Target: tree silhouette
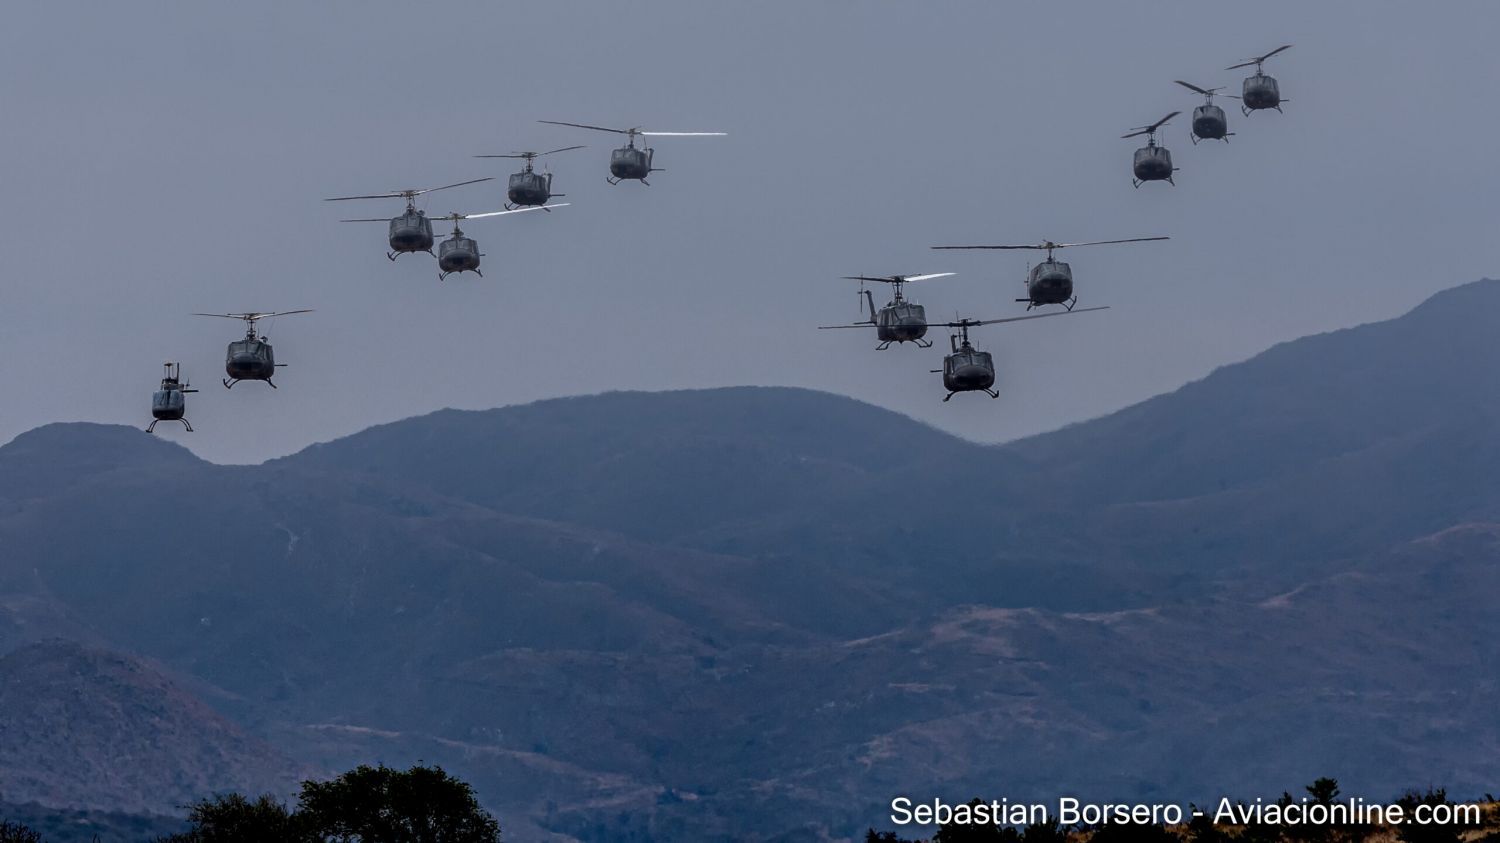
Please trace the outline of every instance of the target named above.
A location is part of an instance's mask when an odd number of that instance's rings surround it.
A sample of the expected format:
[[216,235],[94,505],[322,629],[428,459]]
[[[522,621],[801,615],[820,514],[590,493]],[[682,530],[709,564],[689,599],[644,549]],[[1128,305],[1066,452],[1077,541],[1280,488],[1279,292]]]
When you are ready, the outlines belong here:
[[270,795],[264,795],[253,801],[239,794],[234,793],[199,801],[190,808],[188,819],[190,826],[189,831],[159,839],[159,843],[259,843],[270,839],[289,843],[310,843],[318,839],[302,828],[298,817],[290,812],[287,807]]
[[8,822],[0,822],[0,843],[43,843],[43,839],[40,834],[21,824],[15,824]]
[[500,831],[497,821],[476,802],[471,786],[436,767],[415,766],[403,772],[381,765],[377,767],[361,766],[327,782],[303,782],[297,813],[302,826],[313,833],[318,841],[326,839],[343,843],[499,843]]

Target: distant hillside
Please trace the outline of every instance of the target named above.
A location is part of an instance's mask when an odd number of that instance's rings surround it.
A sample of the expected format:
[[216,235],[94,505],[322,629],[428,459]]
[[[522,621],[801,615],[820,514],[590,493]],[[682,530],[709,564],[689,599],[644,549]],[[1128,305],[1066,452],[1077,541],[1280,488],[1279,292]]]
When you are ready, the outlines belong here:
[[13,650],[0,658],[0,745],[0,791],[9,802],[49,803],[60,794],[79,794],[75,807],[141,813],[175,813],[201,795],[244,785],[265,792],[288,792],[298,781],[296,764],[250,736],[141,661],[57,639]]
[[[1053,795],[1062,787],[1096,798],[1251,796],[1325,774],[1374,799],[1415,783],[1445,784],[1459,797],[1490,791],[1499,772],[1500,612],[1491,596],[1500,557],[1500,401],[1489,334],[1500,315],[1500,281],[1449,290],[1402,318],[1287,344],[1122,413],[1001,448],[975,445],[843,397],[773,388],[610,394],[480,412],[445,411],[369,430],[262,466],[215,466],[136,430],[94,425],[49,425],[0,448],[0,647],[18,688],[0,699],[0,715],[52,725],[0,740],[0,797],[54,805],[153,810],[217,781],[254,791],[287,767],[277,753],[325,770],[367,761],[438,762],[470,780],[519,840],[823,839],[864,829],[889,793]],[[155,750],[131,742],[151,735],[171,752],[122,782],[111,767]],[[99,732],[68,748],[60,726],[76,719]]]

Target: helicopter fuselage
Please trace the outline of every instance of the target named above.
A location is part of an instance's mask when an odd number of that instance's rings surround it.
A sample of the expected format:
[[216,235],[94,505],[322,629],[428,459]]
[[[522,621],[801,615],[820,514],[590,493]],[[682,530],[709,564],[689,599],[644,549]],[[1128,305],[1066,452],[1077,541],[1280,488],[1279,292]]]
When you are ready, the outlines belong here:
[[168,421],[181,421],[185,416],[185,395],[181,388],[174,386],[165,386],[160,390],[154,393],[152,400],[152,415],[154,419]]
[[995,383],[995,370],[992,357],[989,352],[979,351],[966,343],[955,351],[945,356],[942,373],[944,386],[951,393],[978,391],[989,391]]
[[513,173],[509,178],[507,197],[510,204],[519,207],[544,206],[551,197],[551,175],[530,170]]
[[883,343],[895,343],[918,342],[924,338],[928,330],[928,326],[925,316],[925,309],[922,305],[904,300],[890,303],[880,309],[875,316],[878,339]]
[[1074,285],[1069,263],[1049,259],[1033,266],[1028,274],[1027,285],[1028,301],[1031,306],[1037,306],[1068,303],[1073,297]]
[[440,243],[438,257],[440,271],[442,276],[454,273],[471,271],[478,272],[482,255],[475,240],[460,234],[456,234]]
[[1133,171],[1136,179],[1140,182],[1163,180],[1171,181],[1174,168],[1170,152],[1165,147],[1149,144],[1136,150],[1133,160]]
[[229,343],[227,350],[225,369],[227,377],[232,381],[249,380],[270,381],[275,375],[276,366],[273,347],[269,343],[261,339],[248,338]]
[[1279,86],[1275,78],[1260,73],[1244,78],[1242,86],[1242,101],[1245,109],[1249,111],[1279,108],[1282,100],[1279,90]]
[[1196,107],[1193,112],[1192,125],[1192,136],[1197,139],[1227,139],[1227,120],[1223,109],[1215,105],[1205,104]]
[[391,251],[398,253],[427,252],[431,250],[434,242],[434,236],[431,223],[421,211],[411,210],[390,220],[388,241]]
[[612,150],[609,167],[612,177],[617,180],[645,180],[652,171],[653,150],[649,148],[639,148],[632,145]]

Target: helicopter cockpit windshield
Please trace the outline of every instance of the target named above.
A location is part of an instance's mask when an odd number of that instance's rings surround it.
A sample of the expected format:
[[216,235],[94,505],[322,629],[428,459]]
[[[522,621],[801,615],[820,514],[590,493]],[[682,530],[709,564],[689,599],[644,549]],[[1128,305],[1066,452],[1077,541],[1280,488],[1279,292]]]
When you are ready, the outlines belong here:
[[245,339],[231,342],[228,347],[228,357],[233,358],[250,356],[255,357],[263,357],[265,345],[259,340]]

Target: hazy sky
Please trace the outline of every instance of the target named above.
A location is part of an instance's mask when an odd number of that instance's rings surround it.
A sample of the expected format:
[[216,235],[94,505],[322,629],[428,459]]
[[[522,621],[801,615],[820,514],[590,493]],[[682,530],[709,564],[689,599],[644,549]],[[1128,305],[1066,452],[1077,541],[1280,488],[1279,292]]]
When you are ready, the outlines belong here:
[[[976,439],[1001,441],[1114,410],[1292,337],[1396,315],[1443,287],[1500,273],[1495,37],[1500,9],[1495,3],[709,2],[26,3],[10,7],[0,37],[0,230],[6,232],[0,318],[0,442],[47,421],[83,419],[143,425],[163,359],[180,360],[201,392],[189,402],[195,435],[163,425],[166,435],[217,461],[254,462],[379,423],[445,407],[482,408],[596,391],[784,383],[846,393]],[[1083,303],[1112,311],[981,330],[975,338],[998,356],[1000,398],[942,398],[939,348],[873,351],[874,337],[813,327],[857,318],[853,273],[960,272],[911,291],[935,315],[1017,315],[1028,253],[928,251],[937,243],[1107,239],[1160,234],[1172,241],[1069,251]],[[501,176],[501,181],[431,196],[429,212],[498,210],[511,164],[470,155],[589,143],[551,162],[570,208],[469,223],[485,252],[485,279],[463,274],[440,284],[426,255],[387,262],[382,225],[340,225],[340,216],[395,214],[400,202],[324,204],[321,197]],[[1289,41],[1297,46],[1268,64],[1289,99],[1285,113],[1231,114],[1232,143],[1189,144],[1187,115],[1199,100],[1171,80],[1237,87],[1243,72],[1219,69]],[[267,327],[285,368],[278,392],[253,383],[222,389],[222,353],[241,326],[188,312],[317,308]],[[728,138],[659,139],[653,187],[604,184],[610,136],[538,124],[536,118],[730,133]],[[1177,186],[1130,187],[1128,128],[1183,110],[1163,132],[1180,168]]]

